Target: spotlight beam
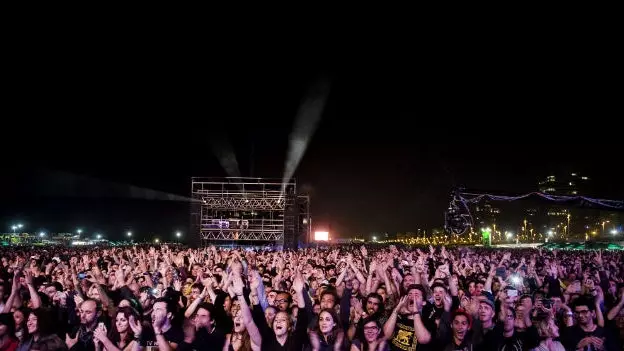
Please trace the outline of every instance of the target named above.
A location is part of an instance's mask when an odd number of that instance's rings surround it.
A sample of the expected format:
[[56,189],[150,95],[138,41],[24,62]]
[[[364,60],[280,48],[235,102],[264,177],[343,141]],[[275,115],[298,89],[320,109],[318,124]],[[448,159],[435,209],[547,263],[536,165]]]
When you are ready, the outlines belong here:
[[300,106],[295,121],[294,126],[289,138],[289,147],[285,164],[282,185],[282,193],[284,193],[286,185],[293,176],[305,152],[310,141],[316,130],[321,119],[323,110],[330,90],[330,82],[327,78],[323,77],[310,88]]
[[240,178],[240,172],[237,160],[232,146],[226,136],[216,133],[218,134],[210,138],[212,150],[215,155],[218,159],[221,166],[225,170],[229,177],[233,177]]

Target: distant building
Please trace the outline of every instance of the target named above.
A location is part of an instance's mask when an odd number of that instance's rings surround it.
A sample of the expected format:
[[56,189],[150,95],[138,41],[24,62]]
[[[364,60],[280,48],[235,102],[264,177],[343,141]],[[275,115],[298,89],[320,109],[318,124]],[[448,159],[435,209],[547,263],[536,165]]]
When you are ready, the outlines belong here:
[[497,220],[501,212],[500,209],[491,205],[487,199],[484,202],[476,205],[474,210],[475,216],[475,223],[478,227],[492,225],[497,223]]
[[554,195],[572,196],[583,195],[587,195],[590,191],[589,186],[590,182],[590,178],[576,173],[569,173],[571,174],[559,175],[551,175],[540,181],[539,180],[538,187],[539,191],[545,194]]

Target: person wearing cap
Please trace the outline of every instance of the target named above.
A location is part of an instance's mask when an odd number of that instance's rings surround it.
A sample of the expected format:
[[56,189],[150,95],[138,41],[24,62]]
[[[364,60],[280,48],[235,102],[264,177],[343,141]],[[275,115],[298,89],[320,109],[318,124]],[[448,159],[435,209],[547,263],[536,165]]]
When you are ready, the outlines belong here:
[[408,287],[407,291],[407,295],[402,297],[399,301],[384,325],[384,332],[386,339],[390,341],[390,349],[394,351],[415,351],[422,344],[428,344],[431,340],[431,335],[423,323],[421,317],[421,313],[423,305],[423,296],[425,296],[425,290],[423,286],[419,284],[415,284]]
[[474,323],[473,328],[472,343],[475,347],[479,348],[485,345],[493,345],[497,342],[494,340],[495,336],[492,332],[495,326],[494,320],[495,314],[495,305],[491,293],[483,291],[481,295],[478,298],[479,303],[478,308],[478,317]]

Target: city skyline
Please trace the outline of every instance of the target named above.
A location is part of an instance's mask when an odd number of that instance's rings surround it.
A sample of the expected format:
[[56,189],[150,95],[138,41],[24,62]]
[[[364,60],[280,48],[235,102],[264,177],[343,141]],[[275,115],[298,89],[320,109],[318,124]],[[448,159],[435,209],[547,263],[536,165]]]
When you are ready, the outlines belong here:
[[[335,60],[324,51],[321,60],[293,57],[286,63],[269,59],[242,64],[225,61],[216,68],[208,68],[207,78],[196,78],[193,70],[168,76],[160,66],[132,72],[122,69],[112,74],[72,66],[48,81],[63,82],[88,74],[84,84],[34,89],[31,84],[8,95],[9,110],[22,111],[28,105],[27,116],[13,115],[0,143],[5,156],[0,177],[0,223],[6,230],[17,220],[67,232],[78,226],[105,233],[122,233],[128,228],[139,233],[171,232],[189,226],[189,208],[182,198],[189,197],[191,176],[223,177],[238,172],[243,176],[282,178],[291,166],[299,188],[310,194],[311,212],[315,225],[346,235],[368,232],[397,232],[441,226],[453,187],[516,194],[535,191],[538,182],[551,174],[577,172],[591,178],[596,196],[624,200],[624,180],[618,155],[622,147],[622,134],[606,117],[618,108],[612,90],[603,81],[610,73],[609,66],[597,57],[594,66],[585,58],[565,58],[555,68],[513,57],[496,63],[475,58],[469,64],[442,60],[420,68],[409,62],[379,61],[360,57],[352,61]],[[55,73],[31,70],[33,82]],[[60,115],[64,118],[43,117],[35,123],[31,116]]]

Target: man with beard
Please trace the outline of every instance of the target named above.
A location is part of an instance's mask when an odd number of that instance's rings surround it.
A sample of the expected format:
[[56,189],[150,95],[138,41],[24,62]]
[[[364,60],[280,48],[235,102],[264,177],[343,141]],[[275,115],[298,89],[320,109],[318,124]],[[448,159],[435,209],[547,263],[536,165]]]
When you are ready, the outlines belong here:
[[428,344],[432,338],[430,333],[425,327],[421,318],[421,314],[423,303],[423,297],[426,291],[422,285],[415,284],[408,287],[407,295],[402,297],[384,325],[384,332],[385,336],[390,342],[390,349],[394,351],[415,351],[422,344]]
[[151,317],[154,301],[155,299],[152,293],[152,289],[149,287],[141,287],[139,291],[139,302],[143,311],[143,316],[145,320],[151,319]]
[[[365,306],[365,310],[355,317],[349,327],[347,335],[350,341],[357,335],[362,335],[359,333],[363,332],[363,320],[369,317],[378,321],[379,321],[382,326],[387,320],[387,318],[384,314],[384,306],[382,297],[375,293],[370,293],[366,299]],[[362,303],[358,302],[359,306],[356,306],[356,310],[361,310],[361,304]]]
[[80,325],[74,333],[66,335],[66,343],[69,349],[73,351],[91,351],[96,349],[93,341],[93,332],[97,326],[98,320],[102,314],[101,306],[94,300],[88,299],[80,304],[79,309]]
[[187,350],[198,350],[204,348],[208,345],[216,350],[221,350],[225,343],[226,333],[216,325],[215,321],[212,317],[214,314],[214,305],[207,303],[201,303],[198,307],[195,315],[192,321],[189,320],[185,321],[184,332],[184,340],[181,344],[178,350],[182,351]]
[[567,329],[562,336],[561,340],[566,349],[588,351],[614,351],[618,349],[612,334],[607,333],[605,329],[595,324],[594,319],[596,318],[595,303],[590,299],[586,297],[581,297],[574,301],[572,309],[577,321],[577,324]]
[[175,350],[179,344],[183,343],[184,337],[183,331],[179,326],[175,326],[172,324],[176,311],[176,303],[170,299],[160,298],[155,300],[151,316],[153,331],[153,335],[148,335],[142,334],[141,345],[145,346],[147,351],[164,350]]

